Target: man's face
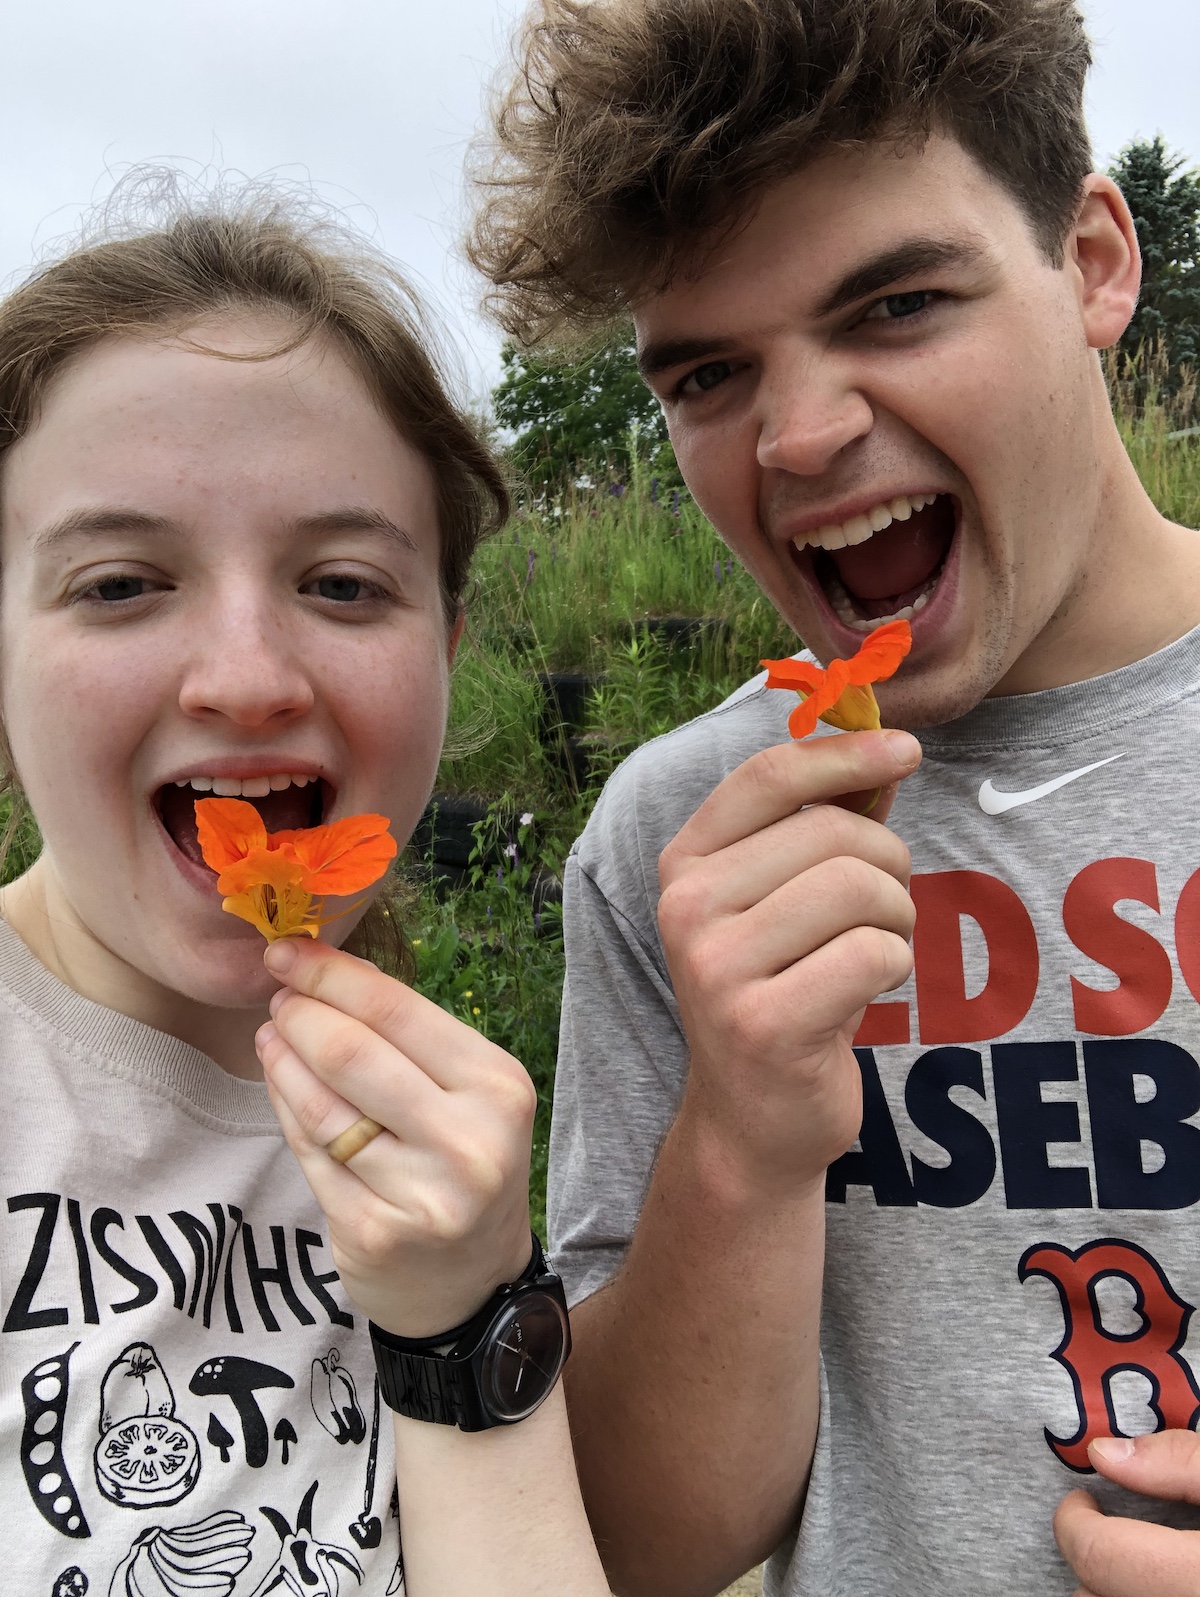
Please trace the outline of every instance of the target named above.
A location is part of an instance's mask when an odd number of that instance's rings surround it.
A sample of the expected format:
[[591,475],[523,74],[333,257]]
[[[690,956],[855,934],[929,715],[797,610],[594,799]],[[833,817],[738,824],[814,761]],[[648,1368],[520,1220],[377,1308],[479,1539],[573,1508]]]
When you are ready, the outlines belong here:
[[641,304],[636,314],[640,361],[664,408],[683,475],[700,505],[798,635],[822,659],[853,653],[871,628],[899,615],[913,624],[913,652],[898,678],[879,693],[892,724],[931,725],[961,714],[995,688],[1045,629],[1068,613],[1086,561],[1103,485],[1097,457],[1104,392],[1084,323],[1079,272],[1049,264],[1019,206],[955,141],[937,135],[903,155],[884,145],[826,156],[769,191],[748,223],[688,277]]

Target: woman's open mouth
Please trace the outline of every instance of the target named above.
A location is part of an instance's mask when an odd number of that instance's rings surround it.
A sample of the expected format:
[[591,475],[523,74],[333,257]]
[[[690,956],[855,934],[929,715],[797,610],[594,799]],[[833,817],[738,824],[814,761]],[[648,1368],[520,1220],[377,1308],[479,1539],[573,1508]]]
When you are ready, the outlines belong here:
[[155,807],[166,834],[186,859],[206,870],[199,847],[194,802],[203,797],[241,798],[257,809],[268,832],[306,828],[322,824],[333,808],[334,790],[325,779],[300,773],[279,773],[245,778],[217,777],[199,774],[163,785],[155,795]]
[[959,502],[948,492],[893,498],[839,525],[830,524],[797,536],[793,541],[794,557],[820,590],[839,622],[862,634],[895,619],[913,620],[932,599],[949,561],[960,518]]

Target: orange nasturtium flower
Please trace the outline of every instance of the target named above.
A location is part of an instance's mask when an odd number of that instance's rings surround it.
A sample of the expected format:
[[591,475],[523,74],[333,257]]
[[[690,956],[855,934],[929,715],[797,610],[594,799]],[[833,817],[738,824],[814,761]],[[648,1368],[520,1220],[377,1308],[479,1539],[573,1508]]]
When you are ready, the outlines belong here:
[[256,807],[242,799],[217,798],[197,800],[195,806],[199,843],[205,863],[216,872],[225,910],[255,925],[269,941],[300,934],[316,938],[323,923],[321,895],[343,896],[361,891],[380,878],[397,851],[385,816],[370,814],[351,816],[325,826],[268,833]]
[[868,635],[858,652],[850,660],[834,659],[827,668],[797,659],[765,660],[760,662],[768,671],[767,687],[792,689],[802,696],[802,701],[789,717],[788,726],[792,737],[802,739],[814,731],[818,719],[844,731],[878,729],[881,725],[879,710],[871,684],[891,677],[911,648],[911,627],[906,619],[884,624]]

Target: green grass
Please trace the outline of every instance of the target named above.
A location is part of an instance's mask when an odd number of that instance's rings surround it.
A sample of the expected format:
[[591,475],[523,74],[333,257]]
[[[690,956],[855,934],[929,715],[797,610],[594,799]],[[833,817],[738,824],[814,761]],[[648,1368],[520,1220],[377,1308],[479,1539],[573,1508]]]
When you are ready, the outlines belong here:
[[[544,1227],[546,1153],[564,959],[559,910],[551,906],[535,914],[527,889],[533,868],[556,873],[591,809],[601,780],[627,749],[704,712],[756,671],[759,658],[791,652],[797,643],[685,494],[657,490],[645,469],[618,496],[601,487],[577,491],[547,509],[528,508],[479,553],[468,631],[453,674],[451,723],[437,788],[494,800],[496,815],[534,814],[511,838],[517,852],[448,896],[419,884],[407,912],[420,990],[525,1062],[538,1089],[539,1104],[531,1179],[531,1204],[536,1225]],[[1194,388],[1135,409],[1127,376],[1110,368],[1122,434],[1148,491],[1165,514],[1189,526],[1200,522],[1200,438],[1169,439],[1168,434],[1195,423]],[[579,791],[562,759],[542,745],[539,671],[583,671],[599,679],[587,707],[586,728],[598,736],[592,784]],[[711,617],[725,625],[693,649],[666,649],[637,625],[652,616]],[[26,823],[5,866],[6,881],[35,856],[37,832]]]

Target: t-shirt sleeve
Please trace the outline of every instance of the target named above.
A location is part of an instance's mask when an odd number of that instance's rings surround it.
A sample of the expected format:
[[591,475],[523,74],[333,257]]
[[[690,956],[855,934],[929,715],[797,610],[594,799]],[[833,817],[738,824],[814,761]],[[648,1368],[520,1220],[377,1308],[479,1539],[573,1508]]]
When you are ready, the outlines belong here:
[[577,852],[568,859],[564,888],[564,928],[567,961],[549,1161],[548,1210],[551,1250],[573,1306],[605,1284],[618,1270],[633,1233],[660,1144],[675,1115],[685,1074],[686,1046],[661,954],[652,937],[612,903]]

